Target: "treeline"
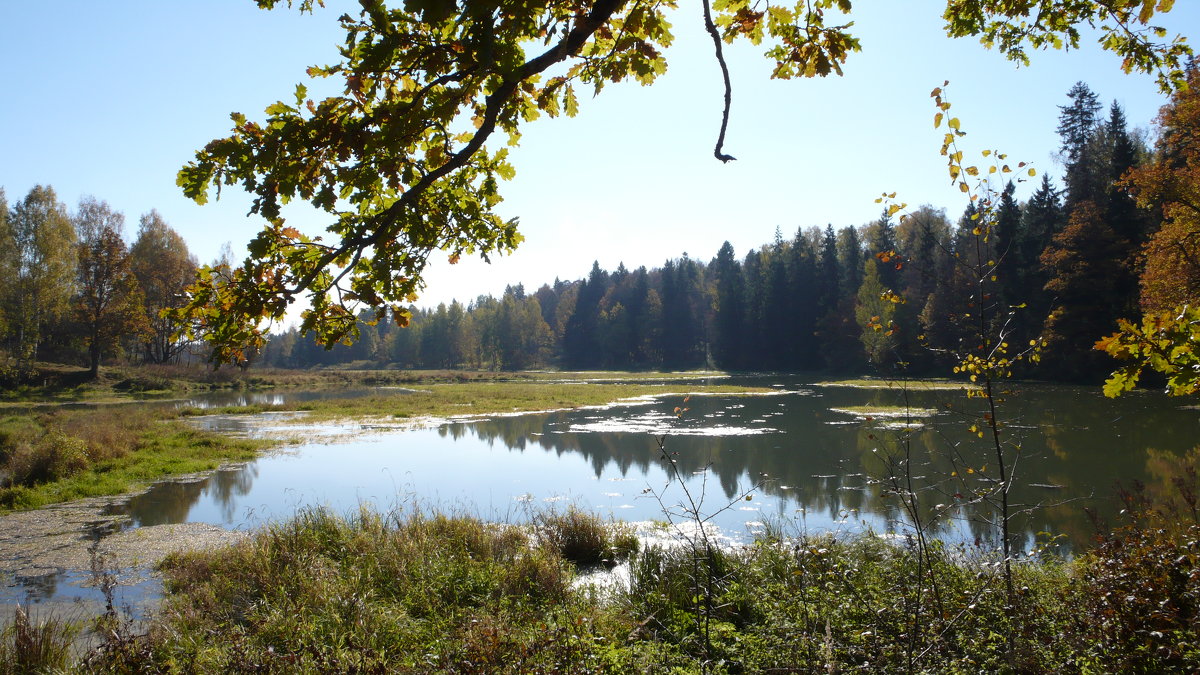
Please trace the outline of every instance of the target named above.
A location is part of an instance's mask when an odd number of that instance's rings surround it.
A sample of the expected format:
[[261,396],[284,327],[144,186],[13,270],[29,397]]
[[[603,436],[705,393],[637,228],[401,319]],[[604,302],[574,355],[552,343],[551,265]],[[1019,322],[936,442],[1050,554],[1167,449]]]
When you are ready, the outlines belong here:
[[1176,96],[1159,119],[1161,133],[1155,148],[1129,129],[1122,109],[1115,101],[1106,110],[1089,86],[1079,82],[1067,93],[1068,103],[1059,108],[1060,153],[1065,170],[1060,187],[1045,174],[1029,200],[1018,203],[1011,182],[997,195],[987,237],[977,237],[974,204],[953,222],[943,210],[925,206],[896,219],[885,216],[861,227],[804,228],[739,257],[727,242],[707,264],[687,256],[667,261],[661,268],[607,271],[595,263],[586,279],[544,285],[531,294],[520,286],[509,287],[500,299],[484,295],[465,305],[456,301],[433,310],[414,309],[411,327],[361,324],[362,338],[353,346],[326,351],[291,331],[273,338],[261,358],[274,367],[304,367],[351,363],[412,368],[628,368],[852,371],[898,364],[918,375],[939,368],[939,355],[961,349],[978,331],[971,302],[975,263],[996,261],[992,291],[984,297],[1007,340],[1019,346],[1042,334],[1047,346],[1041,377],[1088,379],[1111,368],[1112,361],[1091,347],[1097,338],[1114,330],[1117,318],[1138,316],[1140,304],[1161,302],[1164,274],[1181,281],[1171,288],[1193,298],[1200,284],[1187,285],[1178,270],[1163,272],[1164,265],[1184,263],[1153,254],[1154,249],[1175,250],[1197,237],[1176,234],[1171,244],[1155,239],[1165,219],[1161,208],[1134,200],[1140,183],[1155,172],[1168,171],[1200,143],[1179,112],[1196,108],[1197,86]]
[[126,362],[175,363],[191,346],[175,336],[178,324],[161,312],[179,305],[185,288],[193,282],[198,264],[181,236],[153,209],[141,217],[132,245],[124,239],[124,215],[92,197],[83,198],[73,213],[58,199],[52,187],[38,185],[9,207],[4,190],[0,187],[0,359],[6,378],[36,359],[87,365],[95,375],[102,359],[118,358]]

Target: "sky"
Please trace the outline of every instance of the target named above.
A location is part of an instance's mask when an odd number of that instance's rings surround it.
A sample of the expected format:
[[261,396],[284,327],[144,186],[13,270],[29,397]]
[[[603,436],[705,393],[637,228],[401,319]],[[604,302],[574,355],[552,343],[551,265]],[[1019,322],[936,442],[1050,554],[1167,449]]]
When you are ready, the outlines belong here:
[[[545,118],[524,126],[521,145],[511,155],[518,176],[502,186],[501,216],[519,218],[525,241],[515,254],[487,262],[466,258],[451,267],[442,256],[432,262],[419,306],[502,293],[506,285],[522,283],[529,291],[546,282],[582,278],[596,260],[603,268],[657,266],[684,253],[707,262],[727,240],[739,255],[799,228],[860,225],[878,217],[880,193],[895,192],[899,201],[943,208],[955,220],[966,204],[947,176],[930,91],[949,79],[947,95],[968,134],[961,142],[968,159],[992,148],[1058,178],[1057,108],[1074,82],[1084,81],[1105,101],[1123,105],[1130,125],[1152,131],[1152,121],[1165,100],[1151,76],[1123,74],[1117,57],[1088,42],[1078,51],[1033,53],[1031,67],[1019,67],[972,39],[949,40],[939,16],[946,3],[933,0],[863,3],[851,18],[863,48],[845,63],[845,77],[772,81],[763,49],[743,42],[727,48],[735,96],[725,150],[738,160],[724,165],[711,156],[721,113],[722,84],[697,1],[683,0],[670,18],[677,41],[668,52],[669,72],[650,88],[630,82],[608,87],[596,98],[582,97],[576,118]],[[289,100],[308,66],[335,62],[343,35],[335,19],[358,3],[333,0],[310,16],[288,9],[258,10],[253,0],[42,0],[35,2],[0,1],[0,182],[11,205],[37,184],[51,185],[70,210],[90,194],[126,214],[126,239],[135,237],[139,217],[154,208],[183,236],[200,262],[213,261],[228,242],[238,259],[262,222],[247,215],[250,200],[233,186],[203,207],[185,198],[175,184],[176,173],[208,140],[229,135],[231,111],[262,119],[262,110],[276,100]],[[1200,3],[1180,3],[1157,23],[1188,37],[1200,32]],[[290,224],[319,235],[327,222],[320,213],[299,207],[285,212]],[[1017,191],[1027,198],[1036,180]]]

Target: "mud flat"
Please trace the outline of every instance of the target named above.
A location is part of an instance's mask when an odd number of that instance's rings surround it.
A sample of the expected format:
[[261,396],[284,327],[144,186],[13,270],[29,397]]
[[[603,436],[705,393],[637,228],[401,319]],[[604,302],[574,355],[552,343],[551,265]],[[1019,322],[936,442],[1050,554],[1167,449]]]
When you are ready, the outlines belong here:
[[[202,523],[172,524],[133,528],[120,507],[133,495],[85,499],[0,516],[0,626],[11,622],[16,604],[37,600],[32,612],[39,618],[53,617],[82,622],[105,611],[105,598],[99,587],[100,576],[111,573],[117,585],[116,603],[135,617],[144,616],[162,594],[154,568],[172,551],[212,548],[244,538],[248,534]],[[55,593],[61,585],[70,592]]]

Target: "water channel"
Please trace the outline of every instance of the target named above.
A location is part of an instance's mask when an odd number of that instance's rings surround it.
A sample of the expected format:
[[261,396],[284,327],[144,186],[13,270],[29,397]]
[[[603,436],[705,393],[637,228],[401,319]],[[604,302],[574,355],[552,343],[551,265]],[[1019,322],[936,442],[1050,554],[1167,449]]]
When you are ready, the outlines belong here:
[[[345,514],[365,505],[381,510],[420,508],[469,513],[494,521],[522,522],[535,510],[573,505],[626,521],[664,520],[685,498],[662,459],[663,448],[724,537],[741,542],[770,525],[787,534],[837,532],[905,533],[907,522],[888,486],[887,460],[908,457],[930,520],[936,536],[968,546],[995,546],[990,507],[971,496],[995,486],[996,464],[986,441],[971,429],[980,402],[958,391],[896,390],[817,385],[804,379],[774,378],[745,381],[774,387],[774,396],[671,396],[602,408],[452,421],[405,429],[359,424],[318,426],[279,417],[198,417],[207,428],[262,435],[299,433],[304,441],[244,465],[223,470],[199,480],[160,483],[118,508],[133,528],[172,523],[204,523],[244,531],[291,516],[305,507],[324,506]],[[1117,514],[1116,489],[1141,484],[1150,495],[1168,496],[1175,478],[1200,465],[1200,411],[1155,393],[1136,393],[1117,400],[1105,399],[1097,388],[1021,384],[1005,397],[1002,415],[1008,440],[1021,448],[1009,450],[1014,510],[1030,509],[1014,522],[1020,549],[1053,538],[1066,554],[1086,547],[1096,533],[1089,510],[1106,520]],[[38,599],[77,592],[67,577],[41,594],[15,584],[6,590]],[[241,403],[281,401],[296,394],[264,394]],[[665,391],[686,391],[686,383],[670,383]],[[895,407],[907,408],[913,416],[888,414]]]

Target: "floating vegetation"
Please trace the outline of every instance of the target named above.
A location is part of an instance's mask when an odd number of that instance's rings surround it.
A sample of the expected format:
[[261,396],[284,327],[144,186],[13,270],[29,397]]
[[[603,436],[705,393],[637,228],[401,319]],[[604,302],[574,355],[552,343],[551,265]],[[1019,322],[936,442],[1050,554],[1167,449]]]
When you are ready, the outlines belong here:
[[[639,416],[627,418],[611,418],[595,419],[574,423],[559,433],[634,433],[660,436],[664,435],[681,436],[746,436],[781,433],[780,429],[764,426],[741,426],[733,425],[691,426],[681,425],[674,415],[654,412]],[[755,422],[765,422],[765,420],[755,420]]]
[[870,378],[861,378],[814,383],[810,386],[821,387],[839,387],[869,389],[906,389],[928,391],[972,389],[978,389],[978,386],[970,383],[951,380],[937,379],[894,380]]
[[875,418],[893,419],[914,418],[926,418],[934,416],[938,411],[933,408],[920,408],[896,406],[850,406],[848,407],[831,408],[829,411],[852,415],[861,419],[869,421]]

